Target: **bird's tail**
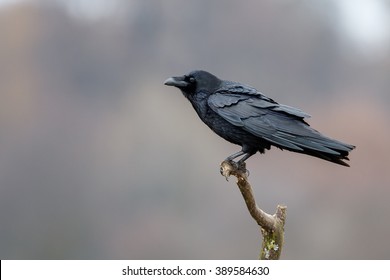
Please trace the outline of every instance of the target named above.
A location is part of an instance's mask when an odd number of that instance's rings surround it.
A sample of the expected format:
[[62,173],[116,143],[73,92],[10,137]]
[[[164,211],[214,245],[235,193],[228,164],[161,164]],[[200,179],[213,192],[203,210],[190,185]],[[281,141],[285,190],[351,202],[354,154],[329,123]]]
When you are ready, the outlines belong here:
[[300,131],[299,135],[285,131],[279,131],[272,135],[272,139],[267,139],[275,144],[277,147],[299,153],[310,155],[316,157],[338,164],[345,166],[350,166],[343,160],[349,160],[348,156],[350,151],[351,151],[356,147],[353,145],[347,144],[337,140],[332,139],[323,135],[309,126],[305,126],[306,129]]
[[316,157],[332,162],[338,164],[349,167],[349,164],[344,161],[345,160],[349,160],[348,156],[350,151],[356,147],[345,143],[342,151],[341,149],[337,150],[332,150],[336,153],[328,153],[315,150],[307,149],[306,148],[304,152],[303,153]]

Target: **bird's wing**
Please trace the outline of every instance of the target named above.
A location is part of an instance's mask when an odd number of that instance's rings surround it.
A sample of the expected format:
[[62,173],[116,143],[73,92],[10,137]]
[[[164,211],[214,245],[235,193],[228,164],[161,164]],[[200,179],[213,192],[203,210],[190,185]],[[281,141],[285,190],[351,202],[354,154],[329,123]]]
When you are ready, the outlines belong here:
[[268,106],[272,104],[277,105],[273,107],[275,111],[283,112],[299,118],[308,118],[312,116],[299,109],[286,105],[280,104],[276,102],[272,99],[266,96],[253,87],[248,85],[243,84],[229,81],[225,81],[222,87],[216,91],[216,94],[229,95],[240,95],[250,97],[250,96],[258,98],[264,102],[268,102]]
[[300,151],[307,149],[314,150],[331,154],[340,154],[337,150],[344,149],[343,143],[335,141],[324,136],[309,126],[303,119],[307,114],[298,109],[284,105],[279,104],[250,87],[247,91],[245,86],[239,85],[232,86],[228,89],[224,88],[210,95],[208,99],[208,104],[210,108],[224,119],[233,125],[242,127],[243,129],[280,147]]

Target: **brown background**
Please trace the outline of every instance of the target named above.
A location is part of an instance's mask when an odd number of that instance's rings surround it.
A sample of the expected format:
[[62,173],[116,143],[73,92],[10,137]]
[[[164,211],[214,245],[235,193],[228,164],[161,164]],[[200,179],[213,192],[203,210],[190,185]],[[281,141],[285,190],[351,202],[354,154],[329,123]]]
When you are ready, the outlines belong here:
[[[250,217],[234,182],[227,183],[219,173],[219,162],[240,148],[217,137],[200,121],[191,107],[178,90],[163,86],[163,81],[170,76],[182,74],[194,69],[205,69],[222,78],[239,81],[252,85],[279,102],[300,108],[313,116],[309,121],[312,126],[330,136],[357,146],[351,155],[350,169],[313,158],[275,149],[249,159],[250,179],[261,207],[272,213],[279,202],[288,206],[285,247],[282,258],[288,259],[390,259],[390,111],[390,29],[390,8],[387,1],[375,1],[383,14],[366,19],[364,15],[374,13],[358,1],[352,6],[342,6],[335,1],[203,1],[132,1],[73,1],[18,1],[13,5],[0,5],[0,259],[250,259],[257,258],[260,239],[257,226]],[[363,28],[352,20],[361,13]],[[373,24],[364,31],[364,20]]]

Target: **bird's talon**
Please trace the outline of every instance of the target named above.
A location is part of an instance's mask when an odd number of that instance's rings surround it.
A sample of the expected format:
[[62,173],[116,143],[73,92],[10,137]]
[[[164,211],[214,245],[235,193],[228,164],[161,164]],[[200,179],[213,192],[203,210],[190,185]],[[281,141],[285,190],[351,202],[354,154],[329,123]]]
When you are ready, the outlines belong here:
[[236,176],[242,174],[244,174],[247,178],[249,175],[249,170],[246,169],[246,163],[242,161],[240,161],[236,162],[230,159],[225,159],[221,164],[220,168],[220,172],[222,176],[224,176],[227,181],[228,181],[229,176],[232,175]]
[[238,170],[244,173],[248,176],[249,176],[249,172],[246,168],[246,163],[243,161],[238,161],[236,164]]

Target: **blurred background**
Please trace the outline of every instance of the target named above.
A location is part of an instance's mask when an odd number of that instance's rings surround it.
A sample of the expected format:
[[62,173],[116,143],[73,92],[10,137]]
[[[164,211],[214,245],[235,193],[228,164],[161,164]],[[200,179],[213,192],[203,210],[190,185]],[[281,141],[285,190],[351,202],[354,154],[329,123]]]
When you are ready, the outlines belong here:
[[233,177],[228,183],[219,173],[219,164],[224,158],[240,149],[216,136],[199,119],[189,103],[178,90],[162,85],[166,78],[196,69],[208,70],[221,78],[250,84],[280,103],[300,108],[313,116],[308,122],[326,135],[358,146],[350,155],[350,169],[317,159],[273,148],[264,155],[257,154],[247,161],[251,180],[260,207],[273,214],[278,203],[288,206],[283,259],[390,259],[390,150],[389,146],[390,130],[390,2],[385,0],[271,1],[229,1],[69,0],[0,0],[0,259],[254,259],[258,257],[261,240],[258,227],[249,214]]

